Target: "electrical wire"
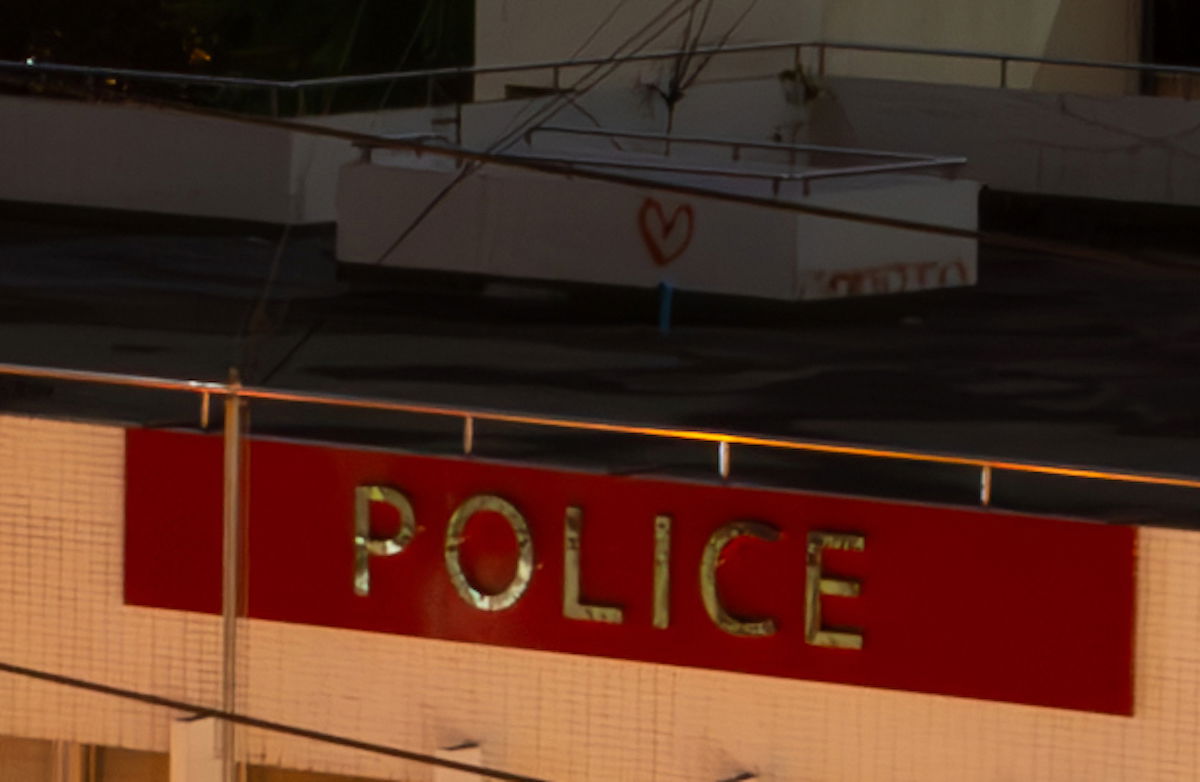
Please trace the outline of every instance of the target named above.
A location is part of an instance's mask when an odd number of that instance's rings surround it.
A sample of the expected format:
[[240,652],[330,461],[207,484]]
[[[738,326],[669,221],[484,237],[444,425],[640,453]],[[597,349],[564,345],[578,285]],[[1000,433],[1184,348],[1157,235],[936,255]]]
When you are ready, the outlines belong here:
[[[728,43],[732,36],[758,4],[759,0],[750,0],[747,6],[726,32],[713,51],[708,52],[705,57],[690,75],[686,77],[679,85],[678,90],[681,96],[692,85],[709,64],[715,55],[721,51]],[[698,47],[699,38],[696,43]],[[689,54],[689,65],[691,56]]]
[[[651,28],[660,22],[678,7],[690,2],[693,8],[700,0],[673,0],[670,4],[623,41],[605,60],[593,63],[587,72],[566,89],[555,95],[553,100],[536,111],[542,114],[554,114],[566,104],[576,100],[589,92],[624,63],[625,59],[635,56],[656,40],[687,14],[688,10],[682,10],[669,17],[658,29],[651,32]],[[537,120],[530,120],[523,126],[513,131],[513,127],[523,113],[537,105],[530,102],[505,129],[498,140],[488,147],[489,151],[506,148],[527,132],[530,123]],[[625,47],[633,45],[641,36],[648,36],[630,51],[625,52]],[[583,85],[586,80],[594,77],[593,83]],[[598,76],[595,75],[605,68],[609,69]]]
[[592,31],[583,42],[582,41],[567,59],[574,59],[580,55],[611,22],[621,10],[630,0],[620,0],[613,7],[606,16]]
[[[639,52],[682,17],[685,11],[669,19],[663,27],[645,40],[629,54],[622,53],[623,49],[634,42],[678,6],[690,1],[693,9],[700,0],[672,0],[674,1],[626,40],[605,60],[594,65],[569,88],[574,100],[592,89],[615,70],[615,65],[584,88],[579,85],[612,63],[620,64],[622,58]],[[437,208],[467,179],[480,169],[484,161],[473,161],[471,165],[463,166],[455,177],[433,196],[400,233],[374,261],[374,265],[381,265],[408,237],[412,235]],[[548,104],[535,112],[535,116],[514,129],[519,113],[502,133],[499,139],[489,146],[486,151],[493,152],[507,148],[540,122],[544,124],[568,102],[561,92]],[[526,110],[534,104],[527,104]]]
[[388,746],[321,731],[313,730],[286,723],[277,722],[170,698],[4,662],[0,662],[0,672],[6,673],[155,706],[191,713],[198,718],[213,718],[243,726],[312,740],[320,742],[458,771],[507,782],[547,782],[541,779],[492,768],[463,763],[423,753]]
[[[640,29],[623,41],[606,61],[595,65],[579,78],[569,91],[555,97],[560,104],[556,106],[553,101],[520,127],[512,130],[518,115],[489,149],[506,149],[530,129],[545,124],[568,102],[573,103],[592,89],[616,69],[616,64],[585,87],[579,86],[606,66],[608,61],[616,61],[639,52],[660,36],[679,19],[679,15],[672,18],[628,54],[623,50],[644,35],[676,6],[688,0],[676,0]],[[241,353],[246,341],[243,334],[238,341],[239,360],[234,363],[240,367],[244,362],[243,377],[249,377],[257,358],[257,348],[267,331],[266,314],[266,299],[278,270],[278,262],[289,235],[285,229],[276,252],[271,272],[265,280],[260,302],[247,322],[248,327],[263,327],[251,335],[253,339],[245,353],[243,362]],[[379,265],[400,246],[459,185],[482,167],[483,163],[473,163],[460,169],[459,174],[428,202],[407,227],[377,259],[375,264]],[[282,369],[319,329],[322,321],[318,321],[304,333],[262,379],[264,383]],[[623,3],[618,4],[577,50],[581,51],[615,15]],[[693,15],[701,0],[692,0],[691,11]],[[577,109],[584,110],[575,103]],[[525,108],[535,105],[530,103]]]
[[264,279],[257,298],[244,319],[235,342],[233,366],[238,367],[242,377],[248,382],[254,382],[254,372],[257,366],[258,348],[262,341],[271,330],[270,321],[267,310],[271,292],[277,281],[282,264],[282,259],[289,243],[292,227],[290,223],[285,225],[276,243],[268,271]]
[[[398,60],[394,70],[399,70],[406,62],[424,30],[433,7],[438,0],[426,0],[423,11],[416,24],[411,35]],[[384,109],[398,80],[393,80],[388,83],[378,108]]]

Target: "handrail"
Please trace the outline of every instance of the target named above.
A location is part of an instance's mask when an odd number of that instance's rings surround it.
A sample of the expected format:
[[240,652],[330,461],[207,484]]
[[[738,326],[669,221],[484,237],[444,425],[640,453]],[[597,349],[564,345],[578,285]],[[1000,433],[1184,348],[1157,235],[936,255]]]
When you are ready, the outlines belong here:
[[572,135],[581,135],[634,140],[646,140],[685,144],[731,147],[735,156],[740,149],[751,149],[788,152],[815,152],[825,154],[839,154],[847,156],[887,158],[910,161],[938,161],[947,159],[932,155],[802,143],[793,144],[721,137],[667,134],[650,132],[543,125],[533,128],[526,132],[527,139],[538,133],[550,133]]
[[280,90],[376,83],[390,81],[563,69],[613,63],[649,62],[675,58],[682,54],[697,55],[737,54],[790,50],[798,55],[804,49],[856,51],[986,60],[1004,64],[1014,62],[1047,65],[1142,72],[1200,75],[1200,67],[1159,63],[1139,63],[1054,57],[962,49],[833,41],[789,40],[780,41],[701,46],[693,50],[672,50],[638,53],[613,57],[570,58],[510,64],[460,66],[369,74],[286,80],[257,79],[91,66],[83,66],[27,61],[0,60],[0,69],[54,73],[58,72],[104,77],[113,77],[243,87],[262,87]]
[[1164,72],[1200,75],[1200,67],[1157,63],[1133,63],[1127,62],[1062,58],[963,49],[843,42],[823,41],[805,45],[807,46],[831,49],[947,57],[959,59],[981,59],[999,62],[1004,61],[1048,65],[1148,72]]
[[365,396],[244,386],[236,382],[203,381],[4,363],[0,363],[0,375],[65,381],[200,394],[206,411],[209,395],[246,399],[403,413],[460,419],[464,426],[464,452],[470,454],[474,440],[474,422],[485,421],[588,432],[635,435],[654,438],[717,444],[721,477],[727,477],[730,446],[734,445],[930,464],[967,467],[981,470],[981,504],[989,504],[994,471],[1002,471],[1145,485],[1200,489],[1200,478],[1178,474],[1123,471],[1077,465],[972,456],[932,451],[877,447],[829,441],[750,435],[722,431],[625,424],[595,419],[515,413],[483,408],[434,405]]
[[773,182],[776,189],[784,182],[808,182],[812,180],[871,175],[932,168],[963,165],[967,159],[961,157],[903,161],[870,165],[797,171],[764,171],[746,169],[662,163],[650,160],[619,160],[610,158],[564,157],[558,156],[514,153],[513,157],[543,163],[557,164],[573,168],[583,166],[598,168],[610,168],[741,179],[767,180]]
[[123,77],[140,80],[173,82],[177,83],[212,84],[224,86],[280,88],[289,88],[292,83],[275,80],[244,77],[216,76],[123,68],[117,68],[23,61],[0,60],[0,69],[9,70],[19,70],[49,73],[64,73],[98,77]]

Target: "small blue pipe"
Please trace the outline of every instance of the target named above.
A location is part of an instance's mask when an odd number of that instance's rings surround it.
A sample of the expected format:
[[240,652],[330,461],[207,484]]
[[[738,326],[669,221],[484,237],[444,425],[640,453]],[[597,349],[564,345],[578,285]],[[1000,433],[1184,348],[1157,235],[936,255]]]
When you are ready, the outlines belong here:
[[674,288],[668,281],[662,281],[659,285],[659,328],[660,334],[665,335],[669,334],[671,326]]

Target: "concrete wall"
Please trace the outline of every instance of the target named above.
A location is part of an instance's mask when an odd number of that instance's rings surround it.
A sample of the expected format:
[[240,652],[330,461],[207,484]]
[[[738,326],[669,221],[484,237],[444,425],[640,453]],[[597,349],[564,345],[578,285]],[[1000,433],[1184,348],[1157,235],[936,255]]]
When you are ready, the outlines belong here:
[[[477,103],[463,106],[463,144],[475,148],[488,148],[514,128],[528,125],[535,117],[539,124],[593,129],[599,127],[664,134],[670,129],[675,135],[717,136],[765,141],[774,138],[790,141],[799,135],[807,117],[807,107],[790,103],[785,98],[785,91],[777,77],[753,80],[698,84],[689,91],[687,98],[677,104],[672,117],[668,116],[667,105],[643,84],[635,81],[607,83],[574,102],[558,102],[556,111],[550,112],[552,98],[544,98]],[[553,133],[539,133],[532,135],[535,147],[547,147],[567,141],[577,149],[590,147],[611,153],[614,147],[607,141],[589,143],[578,137],[566,139]],[[638,143],[626,140],[619,142],[625,149],[638,149]],[[676,144],[675,153],[685,153],[688,147]],[[710,159],[713,153],[710,147],[703,152]]]
[[[884,0],[830,0],[825,3],[823,40],[982,51],[1055,58],[1135,62],[1139,59],[1140,0],[1007,0],[1003,2],[964,2],[960,0],[910,0],[900,3]],[[829,55],[830,73],[868,77],[992,86],[998,85],[999,68],[995,63],[966,60],[847,52]],[[1061,91],[1124,92],[1131,82],[1127,76],[1113,72],[1072,69],[1058,67],[1013,65],[1009,73],[1009,85]]]
[[[663,32],[655,37],[638,38],[642,52],[653,52],[677,49],[684,45],[687,15],[664,28],[664,23],[691,4],[667,0],[645,0],[633,3],[610,0],[588,3],[565,3],[554,0],[500,0],[476,3],[476,63],[493,65],[592,57],[608,57],[619,51],[630,52],[636,47],[625,45],[628,39],[646,29]],[[791,38],[819,38],[821,29],[821,0],[759,0],[730,40],[739,42],[770,41]],[[712,12],[701,34],[698,20],[687,39],[716,45],[734,25],[751,0],[720,0],[712,5]],[[505,84],[550,85],[549,73],[533,72],[526,74],[479,78],[477,85],[479,96],[489,100],[503,96]],[[735,58],[721,58],[709,64],[703,73],[707,79],[763,73],[763,58],[748,55]],[[646,82],[665,83],[673,62],[639,65],[632,73]],[[564,85],[581,76],[583,71],[564,73]],[[658,24],[648,25],[669,7],[669,12]],[[619,74],[611,82],[632,77]],[[773,62],[767,68],[780,69]]]
[[[359,155],[347,141],[323,139],[254,125],[132,105],[95,103],[16,96],[0,96],[0,199],[20,201],[279,223],[329,222],[334,219],[334,193],[337,168]],[[309,120],[315,124],[387,134],[429,128],[433,111],[420,109],[345,115]]]
[[[522,278],[653,288],[663,282],[683,290],[790,300],[906,292],[919,289],[973,284],[976,277],[975,242],[843,221],[603,182],[578,180],[489,166],[460,183],[439,207],[426,215],[398,248],[394,241],[415,222],[425,206],[455,179],[454,171],[356,163],[345,167],[339,185],[338,259],[346,262]],[[970,229],[976,227],[977,183],[926,176],[879,176],[817,182],[808,196],[795,185],[784,186],[779,196],[786,201]],[[733,186],[726,180],[673,177],[675,181],[728,192]],[[771,190],[765,182],[738,191],[769,198]]]
[[[958,0],[762,0],[736,30],[732,42],[816,40],[975,50],[1061,58],[1137,61],[1139,52],[1140,0],[1015,0],[987,3]],[[476,57],[479,64],[503,64],[584,56],[607,56],[669,3],[665,0],[633,4],[612,0],[583,4],[567,4],[554,0],[506,0],[476,4]],[[971,84],[996,84],[997,65],[960,60],[847,52],[829,55],[831,71],[840,74]],[[1051,90],[1094,91],[1124,90],[1132,83],[1125,75],[1048,67],[1014,67],[1009,83]],[[746,5],[743,0],[717,3],[703,42],[716,43]],[[706,77],[770,73],[750,56],[711,65]],[[685,32],[682,21],[647,47],[647,52],[679,48]],[[481,80],[485,95],[499,95],[505,78]],[[661,77],[668,66],[643,67],[644,74]],[[520,83],[547,84],[545,75],[531,74]]]
[[[1191,779],[1200,762],[1200,714],[1195,696],[1200,674],[1200,532],[1144,528],[1138,547],[1134,716],[1122,717],[588,657],[481,646],[253,620],[244,623],[239,644],[240,710],[253,715],[427,753],[469,739],[480,742],[482,763],[545,779],[668,782],[727,779],[749,769],[765,780],[870,780],[1084,782]],[[216,704],[220,688],[220,623],[216,617],[124,606],[122,596],[124,436],[120,428],[3,416],[0,427],[0,659],[193,702]],[[0,676],[0,734],[166,751],[172,712],[4,674]],[[428,767],[258,731],[242,733],[245,756],[253,763],[391,779],[432,780]]]
[[290,153],[288,135],[278,131],[185,115],[153,108],[0,95],[0,187],[0,199],[278,222],[286,222],[292,214],[289,181]]
[[[343,165],[359,157],[361,153],[346,141],[296,133],[290,135],[290,170],[289,191],[292,197],[294,221],[299,222],[331,222],[336,219],[335,198],[338,172]],[[387,135],[443,129],[452,136],[454,127],[443,123],[454,118],[454,107],[439,107],[390,110],[305,118],[307,123],[319,126],[379,135]]]
[[814,141],[911,152],[964,155],[970,160],[962,175],[1001,189],[1047,194],[1200,206],[1200,102],[1139,96],[1092,96],[857,79],[829,79],[829,95],[812,104],[808,132]]

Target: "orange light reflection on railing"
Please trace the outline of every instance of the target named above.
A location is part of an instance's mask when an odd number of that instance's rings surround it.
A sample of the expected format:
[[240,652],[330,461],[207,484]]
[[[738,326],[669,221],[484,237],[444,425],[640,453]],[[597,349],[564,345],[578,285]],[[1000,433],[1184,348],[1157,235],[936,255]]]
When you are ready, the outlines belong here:
[[247,399],[363,409],[457,418],[465,422],[486,421],[582,431],[634,435],[667,439],[760,447],[921,463],[949,465],[1092,480],[1200,489],[1200,478],[1106,470],[1086,467],[1015,461],[815,441],[806,441],[700,430],[619,424],[599,421],[400,402],[375,398],[281,390],[208,381],[185,380],[84,370],[73,370],[0,363],[0,374],[189,393],[231,395]]

